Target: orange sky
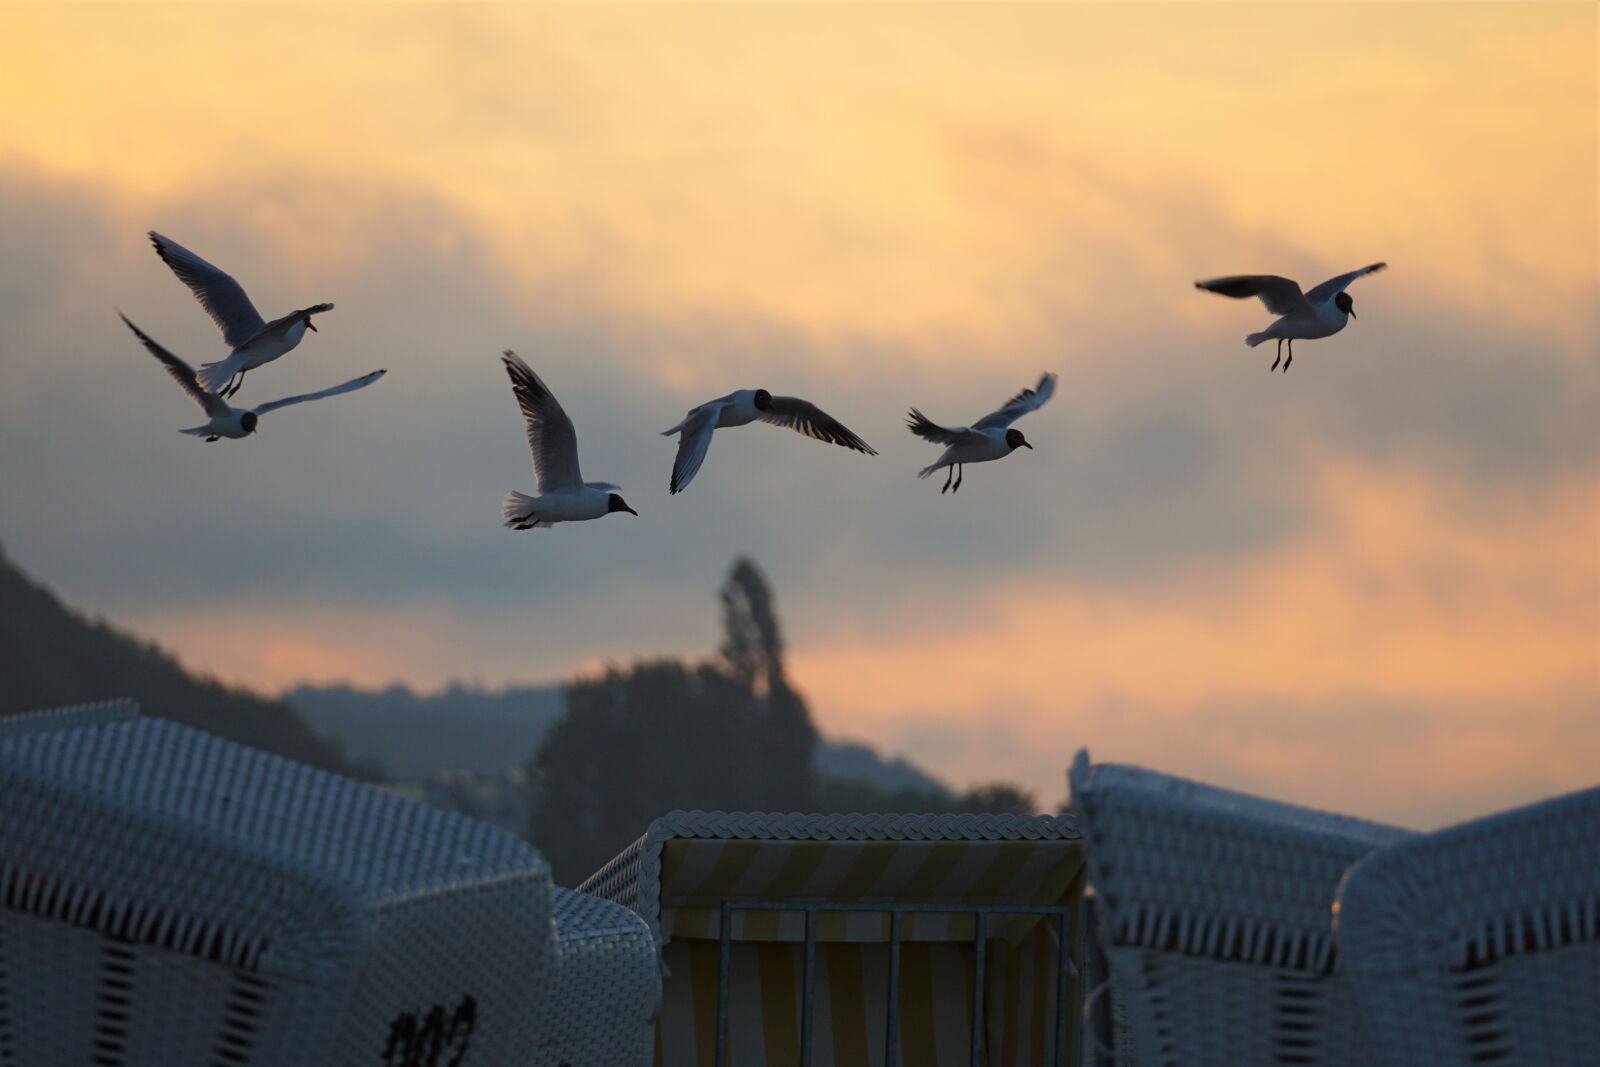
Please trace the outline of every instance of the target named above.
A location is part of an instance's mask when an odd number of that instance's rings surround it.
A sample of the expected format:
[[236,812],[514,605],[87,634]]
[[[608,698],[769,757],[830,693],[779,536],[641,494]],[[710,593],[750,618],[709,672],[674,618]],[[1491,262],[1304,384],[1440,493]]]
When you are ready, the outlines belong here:
[[[500,382],[461,377],[505,345],[575,337],[597,354],[552,374],[583,427],[627,418],[665,427],[687,406],[761,375],[851,398],[886,455],[869,467],[765,438],[740,457],[719,451],[687,505],[648,498],[640,528],[509,544],[431,509],[421,486],[387,536],[608,586],[572,607],[577,624],[530,636],[518,607],[403,568],[358,589],[310,575],[349,572],[358,499],[262,442],[246,460],[262,492],[304,501],[323,548],[294,548],[307,580],[253,581],[246,563],[218,589],[95,582],[75,567],[95,544],[60,545],[47,508],[4,510],[0,538],[73,600],[158,636],[195,665],[262,688],[347,677],[364,683],[557,678],[607,659],[711,647],[716,569],[748,550],[775,575],[800,682],[828,731],[899,747],[958,781],[1015,777],[1054,802],[1074,747],[1369,815],[1433,822],[1593,781],[1600,756],[1600,499],[1596,493],[1596,11],[1590,4],[674,6],[11,6],[0,10],[0,213],[27,220],[24,195],[73,201],[114,237],[61,250],[57,303],[28,298],[40,325],[15,327],[0,415],[63,482],[91,460],[48,447],[28,422],[44,396],[75,404],[93,386],[40,345],[126,352],[105,309],[115,302],[180,351],[209,358],[210,329],[140,244],[153,225],[222,260],[275,301],[337,299],[319,349],[353,372],[380,358],[391,368],[389,421],[433,426],[431,407],[504,415]],[[1193,277],[1256,268],[1315,280],[1378,259],[1392,270],[1357,284],[1358,323],[1302,351],[1281,380],[1239,342],[1262,310],[1194,294]],[[961,500],[932,501],[908,475],[928,458],[894,423],[908,402],[953,421],[978,416],[1044,368],[1063,374],[1063,398],[1030,421],[1046,452],[975,472]],[[1192,419],[1207,442],[1188,473],[1156,485],[1138,451],[1134,412],[1157,427]],[[126,395],[162,430],[189,413],[128,355]],[[527,475],[515,430],[497,421],[495,483]],[[857,506],[911,515],[909,529],[838,523]],[[396,450],[364,455],[350,430],[348,479],[372,477]],[[261,389],[326,383],[308,358]],[[607,410],[606,382],[623,378],[644,412]],[[797,497],[793,486],[841,495],[769,522]],[[435,298],[422,344],[395,323]],[[660,442],[641,431],[606,471]],[[660,453],[630,478],[658,489]],[[46,284],[14,267],[0,285]]]

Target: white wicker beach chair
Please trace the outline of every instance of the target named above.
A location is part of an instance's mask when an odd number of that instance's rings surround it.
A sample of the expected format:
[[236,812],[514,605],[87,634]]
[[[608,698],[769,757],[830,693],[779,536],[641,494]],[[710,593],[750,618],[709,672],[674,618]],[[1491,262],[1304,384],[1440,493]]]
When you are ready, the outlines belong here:
[[138,718],[124,705],[21,718],[0,725],[0,1065],[127,1067],[278,1065],[513,1067],[537,1062],[549,977],[557,969],[548,868],[536,851],[515,837],[476,822],[159,719]]
[[[1082,849],[1071,817],[951,815],[815,815],[678,811],[654,821],[646,834],[579,888],[634,908],[656,936],[668,972],[655,1039],[657,1065],[881,1067],[887,1062],[913,1067],[982,1062],[990,1067],[1068,1063],[1077,1028],[1078,900],[1082,882]],[[1069,931],[1066,952],[1058,952],[1063,921]]]
[[1109,964],[1116,1062],[1141,1067],[1244,1067],[1287,1064],[1356,1065],[1371,1061],[1356,1027],[1356,1010],[1331,932],[1331,908],[1340,878],[1351,865],[1372,850],[1411,837],[1408,831],[1260,799],[1128,766],[1089,763],[1087,752],[1080,751],[1070,772],[1072,804],[1084,836],[1102,946]]
[[558,961],[556,980],[547,984],[540,1009],[545,1023],[539,1042],[542,1063],[582,1067],[646,1067],[651,1063],[655,1019],[660,1001],[660,969],[655,946],[646,923],[630,909],[604,899],[558,887],[553,891]]
[[1339,894],[1336,930],[1373,1048],[1382,1064],[1398,1067],[1497,1065],[1504,1067],[1577,1067],[1600,1064],[1600,789],[1591,789],[1405,841],[1369,856],[1351,869]]

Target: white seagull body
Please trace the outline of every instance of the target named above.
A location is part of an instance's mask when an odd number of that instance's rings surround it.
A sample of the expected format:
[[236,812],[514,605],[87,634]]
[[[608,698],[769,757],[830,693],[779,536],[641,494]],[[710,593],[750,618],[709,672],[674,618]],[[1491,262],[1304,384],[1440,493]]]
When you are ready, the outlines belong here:
[[942,467],[948,467],[950,472],[941,493],[959,490],[965,470],[958,472],[965,464],[998,460],[1023,447],[1032,448],[1020,431],[1010,425],[1023,415],[1042,407],[1053,395],[1057,379],[1056,374],[1044,373],[1035,388],[1022,390],[998,410],[979,420],[970,427],[945,427],[934,423],[914,407],[908,413],[908,426],[913,434],[931,442],[948,446],[937,461],[919,471],[918,478],[926,478]]
[[686,488],[701,466],[716,429],[742,426],[758,421],[793,429],[808,437],[872,455],[878,454],[852,431],[811,403],[796,397],[774,396],[764,389],[735,391],[691,409],[681,422],[663,432],[662,436],[681,435],[669,486],[670,493],[675,494]]
[[380,369],[339,385],[313,393],[298,395],[262,404],[252,408],[233,408],[216,393],[208,391],[201,385],[193,368],[152,339],[123,315],[123,320],[145,346],[165,367],[170,376],[197,402],[208,417],[208,422],[200,426],[182,429],[181,433],[202,437],[209,442],[222,438],[241,439],[255,432],[261,415],[287,406],[353,391],[368,386],[386,374],[386,369]]
[[227,397],[237,392],[246,373],[273,361],[299,345],[307,329],[316,332],[310,316],[332,310],[334,305],[326,302],[289,313],[268,323],[262,319],[237,280],[194,253],[153,230],[148,233],[158,255],[191,290],[221,331],[232,352],[225,360],[202,364],[198,377],[205,390]]
[[523,415],[538,489],[537,497],[510,490],[502,500],[503,525],[518,530],[551,528],[556,523],[596,519],[613,512],[623,511],[637,515],[618,493],[619,486],[609,483],[585,483],[580,473],[574,426],[556,399],[533,370],[511,350],[504,351],[502,359]]
[[[1236,298],[1259,297],[1269,312],[1279,317],[1263,331],[1249,334],[1245,341],[1251,348],[1268,340],[1277,340],[1280,359],[1284,341],[1289,343],[1288,361],[1284,363],[1285,373],[1292,362],[1292,341],[1326,338],[1341,331],[1353,315],[1353,301],[1345,291],[1355,279],[1386,268],[1386,263],[1379,262],[1328,280],[1303,293],[1296,281],[1275,275],[1240,275],[1195,282],[1197,288]],[[1276,358],[1271,369],[1276,370],[1279,362]]]

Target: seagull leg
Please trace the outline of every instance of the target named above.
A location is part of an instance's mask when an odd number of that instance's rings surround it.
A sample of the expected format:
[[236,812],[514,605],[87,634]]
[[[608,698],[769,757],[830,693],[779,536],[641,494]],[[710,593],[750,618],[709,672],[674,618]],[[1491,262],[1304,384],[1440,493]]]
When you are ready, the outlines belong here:
[[1279,338],[1277,342],[1277,355],[1268,373],[1276,370],[1282,357],[1283,339]]
[[1292,339],[1290,339],[1288,343],[1288,356],[1283,369],[1285,373],[1286,373],[1292,363],[1293,354],[1292,353]]
[[204,439],[206,443],[211,443],[215,442],[219,440],[219,436],[210,436]]
[[952,489],[952,492],[958,491],[962,483],[962,479],[964,478],[964,464],[959,469],[958,476]]
[[230,396],[235,395],[242,388],[242,384],[247,371],[241,370],[230,392]]
[[955,472],[955,465],[951,464],[947,469],[947,480],[941,490],[941,495],[949,491]]

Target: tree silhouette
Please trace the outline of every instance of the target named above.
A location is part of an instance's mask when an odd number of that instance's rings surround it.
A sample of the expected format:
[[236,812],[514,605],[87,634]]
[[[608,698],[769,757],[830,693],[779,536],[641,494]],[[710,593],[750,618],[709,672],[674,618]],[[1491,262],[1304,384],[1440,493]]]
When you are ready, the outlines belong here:
[[532,765],[542,786],[531,833],[563,882],[574,885],[644,832],[651,819],[672,809],[805,810],[812,797],[812,758],[817,736],[805,704],[784,678],[781,635],[770,587],[753,561],[737,560],[721,592],[726,633],[721,653],[714,662],[693,665],[669,659],[609,668],[601,677],[573,683],[566,692],[566,713],[546,738]]

